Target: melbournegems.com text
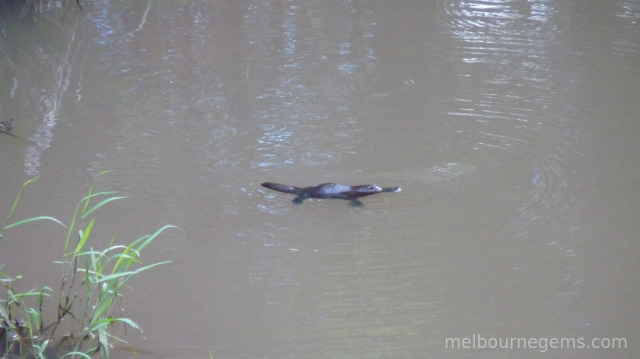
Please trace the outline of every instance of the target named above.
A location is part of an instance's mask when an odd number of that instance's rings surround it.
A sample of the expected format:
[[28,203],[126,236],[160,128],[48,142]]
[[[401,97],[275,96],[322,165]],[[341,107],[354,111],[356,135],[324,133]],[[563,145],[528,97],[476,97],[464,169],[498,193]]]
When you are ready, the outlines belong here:
[[445,348],[450,349],[534,349],[540,352],[545,352],[552,349],[627,349],[627,342],[626,338],[599,338],[587,339],[582,337],[574,338],[550,337],[527,338],[525,337],[484,337],[479,334],[474,334],[470,337],[445,337]]

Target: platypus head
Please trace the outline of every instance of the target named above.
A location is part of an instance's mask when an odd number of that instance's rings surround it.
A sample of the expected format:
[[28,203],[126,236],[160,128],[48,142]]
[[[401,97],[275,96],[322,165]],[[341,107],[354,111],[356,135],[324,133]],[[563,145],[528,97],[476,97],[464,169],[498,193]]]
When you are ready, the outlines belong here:
[[364,196],[376,194],[382,192],[383,190],[382,188],[376,185],[371,184],[369,185],[362,185],[354,186],[352,187],[352,191],[358,196]]

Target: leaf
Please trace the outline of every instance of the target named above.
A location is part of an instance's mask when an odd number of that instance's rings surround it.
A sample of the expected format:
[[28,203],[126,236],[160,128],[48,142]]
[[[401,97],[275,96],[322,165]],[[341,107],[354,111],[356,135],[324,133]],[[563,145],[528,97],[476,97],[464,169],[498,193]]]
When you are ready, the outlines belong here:
[[49,220],[54,222],[66,228],[66,226],[61,222],[55,218],[47,216],[37,216],[39,217],[34,217],[26,219],[9,224],[4,227],[4,229],[8,229],[14,227],[28,223],[43,220]]
[[73,252],[77,255],[84,246],[90,235],[93,225],[95,221],[94,217],[89,223],[84,231],[81,232],[81,238],[77,245],[75,251]]
[[88,210],[84,213],[82,214],[81,219],[84,219],[92,213],[100,208],[106,204],[115,200],[127,198],[128,197],[121,196],[117,196],[119,197],[111,197],[106,199],[95,205]]

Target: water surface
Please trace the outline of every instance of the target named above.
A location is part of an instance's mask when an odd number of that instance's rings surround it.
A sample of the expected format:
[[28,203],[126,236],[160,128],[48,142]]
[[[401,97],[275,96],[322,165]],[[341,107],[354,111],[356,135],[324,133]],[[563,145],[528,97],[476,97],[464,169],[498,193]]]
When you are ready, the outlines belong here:
[[[640,144],[640,4],[636,1],[436,1],[432,2],[308,1],[103,1],[84,2],[82,11],[71,1],[36,9],[12,2],[0,6],[0,119],[15,118],[14,138],[0,133],[0,215],[5,216],[23,181],[41,176],[25,193],[15,218],[47,214],[68,222],[75,206],[100,171],[115,170],[95,182],[99,190],[117,190],[130,197],[98,214],[98,245],[107,245],[114,232],[124,241],[171,223],[185,231],[164,234],[142,257],[146,264],[170,258],[173,262],[133,280],[121,306],[144,328],[144,336],[130,330],[127,338],[138,350],[138,358],[384,358],[449,358],[539,357],[541,349],[450,349],[444,344],[447,337],[585,338],[626,338],[627,349],[548,349],[543,355],[555,358],[637,358],[639,282],[638,277]],[[8,275],[24,274],[24,289],[57,283],[65,230],[45,223],[7,230],[1,243],[0,262]],[[402,191],[363,198],[364,208],[351,208],[346,201],[312,200],[296,207],[291,196],[259,187],[265,180],[308,187],[323,182],[401,186]]]

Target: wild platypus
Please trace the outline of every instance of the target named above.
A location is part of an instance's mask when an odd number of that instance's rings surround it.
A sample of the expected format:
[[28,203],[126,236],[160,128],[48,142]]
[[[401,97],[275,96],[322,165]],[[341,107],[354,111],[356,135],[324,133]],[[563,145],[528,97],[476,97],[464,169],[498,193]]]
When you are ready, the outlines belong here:
[[401,187],[387,187],[383,188],[373,184],[361,185],[352,186],[334,183],[326,183],[315,186],[307,187],[298,187],[270,182],[261,183],[262,186],[276,191],[295,194],[297,197],[293,199],[294,204],[301,204],[305,198],[311,198],[345,199],[351,201],[351,205],[358,207],[363,205],[358,198],[384,192],[397,192],[401,191]]
[[9,120],[4,120],[0,121],[0,131],[5,132],[11,132],[13,128],[13,120],[12,118]]

